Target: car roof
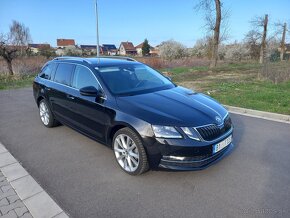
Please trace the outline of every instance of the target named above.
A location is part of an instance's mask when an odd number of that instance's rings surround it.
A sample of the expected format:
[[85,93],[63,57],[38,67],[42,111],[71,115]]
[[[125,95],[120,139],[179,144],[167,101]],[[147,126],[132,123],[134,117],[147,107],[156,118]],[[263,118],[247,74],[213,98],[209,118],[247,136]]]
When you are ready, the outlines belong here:
[[127,65],[139,64],[141,63],[137,61],[132,58],[128,57],[113,56],[96,58],[90,58],[72,57],[66,56],[64,57],[58,57],[54,59],[53,60],[53,61],[62,62],[77,63],[89,65],[93,67],[97,67],[114,66],[122,65],[126,64]]

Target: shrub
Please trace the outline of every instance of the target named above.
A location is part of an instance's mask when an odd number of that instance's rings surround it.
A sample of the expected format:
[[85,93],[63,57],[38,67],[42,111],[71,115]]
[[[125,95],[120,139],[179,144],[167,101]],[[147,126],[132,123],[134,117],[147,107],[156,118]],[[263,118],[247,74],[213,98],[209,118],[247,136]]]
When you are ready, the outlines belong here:
[[159,48],[160,52],[160,56],[165,59],[170,60],[183,58],[188,56],[188,52],[186,47],[182,44],[176,41],[172,40],[167,40],[169,41],[162,42]]
[[247,47],[246,45],[237,43],[235,44],[226,46],[225,50],[224,57],[226,60],[235,61],[239,61],[246,60],[250,58],[250,51]]
[[276,50],[270,54],[270,60],[271,62],[275,62],[280,61],[280,52],[277,50]]
[[275,83],[275,84],[286,81],[290,80],[290,63],[286,62],[282,63],[281,62],[277,63],[265,62],[261,70],[261,72],[260,74],[262,78],[269,80]]

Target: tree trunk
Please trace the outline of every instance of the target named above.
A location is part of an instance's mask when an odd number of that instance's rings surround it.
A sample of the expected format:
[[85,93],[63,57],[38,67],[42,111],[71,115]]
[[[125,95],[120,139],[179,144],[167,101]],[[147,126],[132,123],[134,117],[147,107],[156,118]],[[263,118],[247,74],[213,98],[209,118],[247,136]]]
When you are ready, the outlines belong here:
[[218,58],[218,51],[219,43],[220,33],[221,15],[221,5],[220,0],[215,0],[216,12],[216,21],[214,31],[213,41],[212,54],[210,66],[210,68],[212,68],[216,67]]
[[8,66],[8,75],[13,76],[14,74],[12,67],[12,60],[4,58],[4,59],[6,62]]
[[260,54],[259,63],[261,63],[261,65],[264,61],[266,48],[266,42],[267,32],[268,18],[268,14],[266,14],[264,20],[263,28],[264,28],[262,39],[261,46]]
[[286,23],[284,23],[283,30],[282,38],[281,43],[280,58],[281,62],[282,61],[284,60],[285,46],[286,29]]

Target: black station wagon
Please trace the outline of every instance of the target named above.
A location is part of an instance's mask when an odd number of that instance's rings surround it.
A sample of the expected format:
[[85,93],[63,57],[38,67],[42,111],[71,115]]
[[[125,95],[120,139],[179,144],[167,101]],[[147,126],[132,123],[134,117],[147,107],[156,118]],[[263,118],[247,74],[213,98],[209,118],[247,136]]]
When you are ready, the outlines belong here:
[[176,170],[191,170],[202,169],[212,164],[227,154],[233,146],[232,141],[233,126],[229,114],[225,108],[213,99],[205,95],[176,85],[168,78],[146,65],[129,58],[105,57],[93,58],[60,57],[46,63],[34,81],[33,86],[33,91],[42,123],[47,127],[52,127],[60,123],[68,126],[91,138],[112,148],[117,162],[122,170],[132,175],[137,175],[157,167]]

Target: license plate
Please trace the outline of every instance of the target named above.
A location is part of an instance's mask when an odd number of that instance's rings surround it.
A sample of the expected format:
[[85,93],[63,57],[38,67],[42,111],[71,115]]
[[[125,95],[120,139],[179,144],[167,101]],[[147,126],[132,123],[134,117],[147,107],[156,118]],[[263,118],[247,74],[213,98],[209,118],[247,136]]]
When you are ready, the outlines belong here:
[[214,145],[213,148],[213,154],[218,152],[227,146],[232,142],[232,135],[229,136],[229,137],[219,143]]

